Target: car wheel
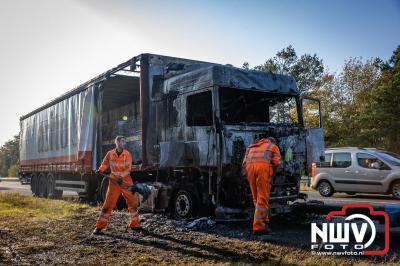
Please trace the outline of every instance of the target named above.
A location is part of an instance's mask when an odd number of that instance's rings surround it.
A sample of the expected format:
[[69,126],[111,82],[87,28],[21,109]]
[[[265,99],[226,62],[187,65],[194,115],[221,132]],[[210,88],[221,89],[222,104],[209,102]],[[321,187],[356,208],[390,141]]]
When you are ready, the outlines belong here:
[[391,190],[393,198],[398,199],[396,200],[400,200],[400,181],[395,181],[392,185],[392,190]]
[[184,219],[192,217],[197,215],[198,209],[198,201],[195,193],[189,189],[180,189],[177,193],[175,197],[174,204],[174,216],[179,219]]
[[330,197],[333,193],[333,188],[329,182],[327,181],[321,181],[318,186],[318,190],[320,195],[324,197]]

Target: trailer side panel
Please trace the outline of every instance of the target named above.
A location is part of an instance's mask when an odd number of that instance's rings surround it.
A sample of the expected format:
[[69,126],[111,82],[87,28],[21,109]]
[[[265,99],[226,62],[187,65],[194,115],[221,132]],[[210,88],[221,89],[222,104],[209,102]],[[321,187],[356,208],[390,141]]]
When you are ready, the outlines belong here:
[[21,120],[20,123],[21,130],[20,135],[21,139],[20,144],[20,172],[84,172],[91,171],[95,165],[96,145],[94,145],[96,137],[96,133],[95,128],[97,116],[95,101],[95,86],[92,86],[87,89],[76,94],[32,115]]

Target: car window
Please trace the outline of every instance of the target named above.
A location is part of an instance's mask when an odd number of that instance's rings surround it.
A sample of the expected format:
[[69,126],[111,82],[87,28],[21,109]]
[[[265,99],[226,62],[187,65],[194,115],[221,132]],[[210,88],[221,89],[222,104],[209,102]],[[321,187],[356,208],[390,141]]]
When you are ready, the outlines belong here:
[[383,162],[378,158],[370,154],[364,153],[357,153],[356,155],[359,166],[370,169],[376,169],[387,168],[387,167],[384,162]]
[[398,154],[386,151],[381,151],[377,153],[380,157],[381,157],[387,162],[392,165],[396,166],[400,166],[400,155],[398,155]]
[[321,167],[330,167],[331,165],[331,163],[332,153],[325,153],[325,154],[324,158],[325,157],[324,161],[321,161],[320,166]]
[[334,153],[333,156],[332,167],[343,168],[345,168],[351,166],[351,153]]

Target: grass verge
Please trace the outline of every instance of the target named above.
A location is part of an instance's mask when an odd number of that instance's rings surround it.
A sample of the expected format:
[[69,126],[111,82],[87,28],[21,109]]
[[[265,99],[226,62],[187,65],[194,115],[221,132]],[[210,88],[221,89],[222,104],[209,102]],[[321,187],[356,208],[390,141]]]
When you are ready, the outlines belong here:
[[312,191],[313,189],[309,186],[305,184],[300,184],[300,190],[303,191]]
[[61,200],[47,199],[30,196],[21,195],[17,193],[0,193],[0,216],[19,216],[21,215],[40,218],[61,218],[75,214],[82,213],[86,211],[90,207],[83,204]]

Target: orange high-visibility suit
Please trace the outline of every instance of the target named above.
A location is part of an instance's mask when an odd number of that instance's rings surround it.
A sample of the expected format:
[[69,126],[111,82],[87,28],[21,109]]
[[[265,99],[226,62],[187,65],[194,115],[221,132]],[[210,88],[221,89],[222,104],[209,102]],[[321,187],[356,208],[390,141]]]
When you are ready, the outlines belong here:
[[[97,220],[96,227],[102,229],[106,227],[108,219],[122,192],[122,194],[126,201],[130,215],[130,221],[129,228],[136,228],[140,227],[139,217],[137,211],[139,201],[138,194],[130,192],[127,188],[133,184],[130,174],[132,165],[132,158],[130,152],[125,149],[122,152],[119,157],[115,148],[107,153],[99,169],[100,172],[104,172],[110,166],[111,171],[107,193],[100,215]],[[118,184],[118,178],[122,178],[123,185]]]
[[243,163],[246,170],[249,183],[253,198],[255,209],[253,224],[253,230],[254,232],[266,230],[269,220],[269,204],[270,192],[272,184],[272,178],[276,172],[281,162],[280,152],[278,146],[274,144],[267,138],[263,138],[255,143],[248,146]]

